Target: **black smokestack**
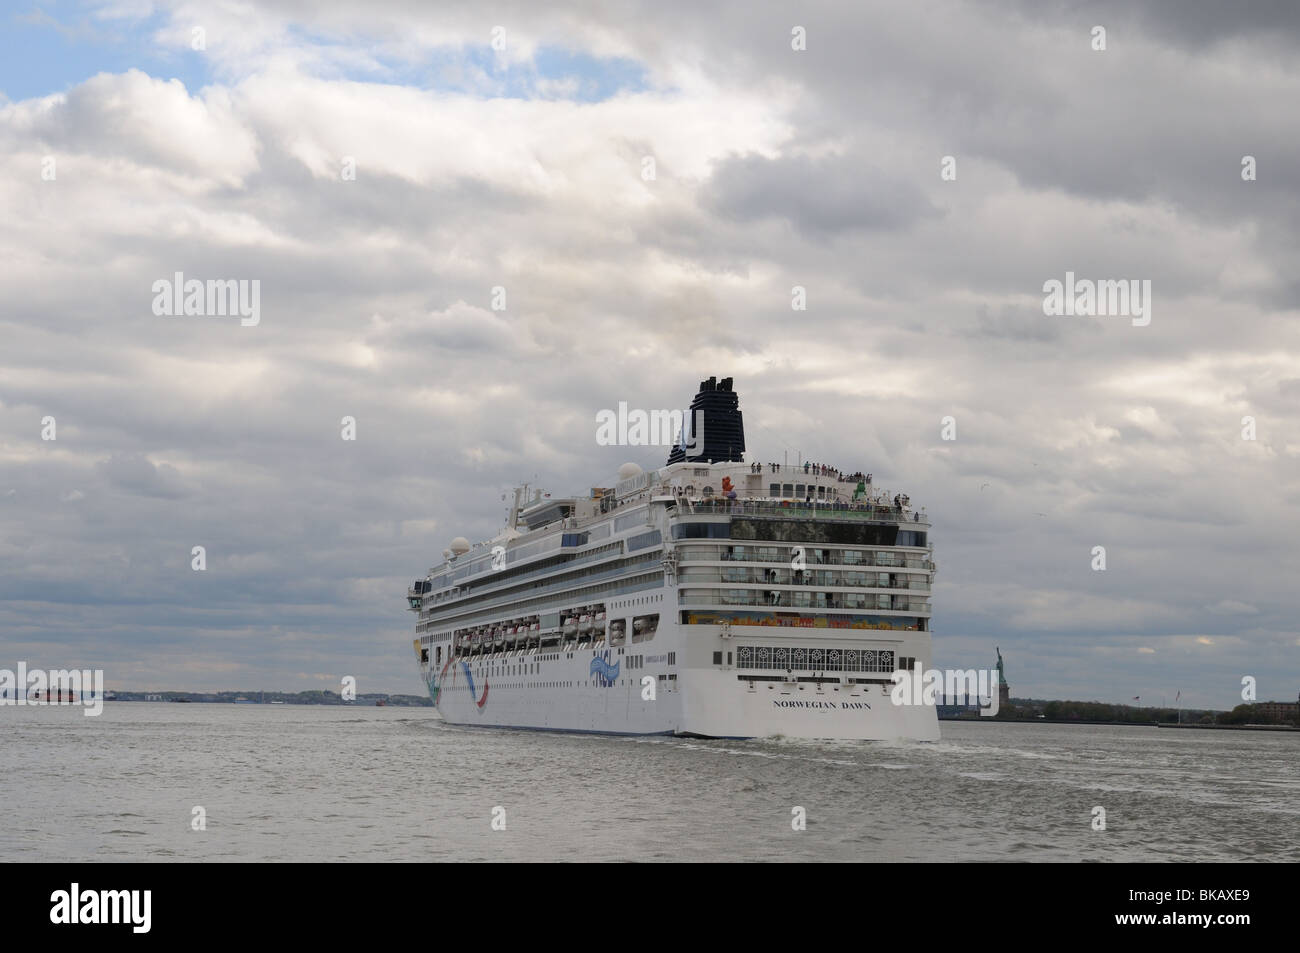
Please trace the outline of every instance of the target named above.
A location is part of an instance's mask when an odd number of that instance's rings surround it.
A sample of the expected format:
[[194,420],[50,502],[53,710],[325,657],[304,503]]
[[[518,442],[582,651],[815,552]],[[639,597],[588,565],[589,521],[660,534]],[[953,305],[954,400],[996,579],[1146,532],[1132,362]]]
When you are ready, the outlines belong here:
[[[696,462],[741,462],[745,446],[743,416],[738,407],[738,395],[732,391],[733,378],[725,378],[720,382],[713,376],[700,383],[700,388],[691,405],[686,426],[688,433],[668,455],[668,464],[687,461]],[[699,441],[697,434],[693,440],[688,432],[695,427],[696,411],[703,411],[703,441]],[[684,449],[682,443],[693,445],[693,449]]]

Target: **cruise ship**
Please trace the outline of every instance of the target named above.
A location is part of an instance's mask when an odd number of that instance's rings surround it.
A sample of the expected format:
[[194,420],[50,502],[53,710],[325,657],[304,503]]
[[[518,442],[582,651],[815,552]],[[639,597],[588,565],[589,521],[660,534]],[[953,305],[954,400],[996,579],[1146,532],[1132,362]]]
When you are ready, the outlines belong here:
[[472,546],[463,536],[452,541],[441,562],[407,589],[408,608],[417,617],[414,653],[440,716],[452,724],[637,735],[677,735],[725,738],[938,739],[936,707],[894,704],[892,672],[931,667],[930,590],[935,571],[927,517],[903,495],[875,489],[870,473],[846,472],[824,464],[746,462],[742,412],[730,378],[703,380],[686,418],[697,423],[689,445],[685,432],[658,470],[624,463],[612,484],[562,499],[525,486],[516,489],[505,527],[496,538]]

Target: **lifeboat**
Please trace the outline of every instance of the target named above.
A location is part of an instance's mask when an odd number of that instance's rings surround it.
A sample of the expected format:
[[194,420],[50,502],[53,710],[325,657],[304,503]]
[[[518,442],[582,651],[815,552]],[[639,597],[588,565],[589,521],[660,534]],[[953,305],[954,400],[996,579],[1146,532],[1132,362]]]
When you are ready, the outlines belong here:
[[573,636],[577,630],[577,619],[571,616],[564,619],[562,629],[562,633],[567,637]]
[[579,617],[577,628],[579,635],[589,635],[592,629],[592,617],[588,614],[584,614]]
[[594,615],[592,625],[593,631],[598,635],[604,635],[606,628],[606,612],[600,611]]

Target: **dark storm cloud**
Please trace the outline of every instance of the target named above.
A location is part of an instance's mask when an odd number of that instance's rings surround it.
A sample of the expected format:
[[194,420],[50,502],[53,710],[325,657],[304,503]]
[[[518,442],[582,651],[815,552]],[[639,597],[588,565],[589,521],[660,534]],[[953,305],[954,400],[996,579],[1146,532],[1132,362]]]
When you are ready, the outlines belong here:
[[[1131,25],[1142,35],[1196,51],[1234,40],[1274,40],[1291,45],[1300,45],[1300,7],[1289,0],[1244,0],[1238,3],[1224,3],[1217,0],[1146,0],[1138,4],[1126,0],[1017,0],[1012,5],[1026,18],[1037,22],[1066,20],[1087,25],[1115,22]],[[1006,0],[985,0],[984,4],[992,14],[1007,9]]]
[[724,217],[743,222],[770,217],[785,218],[806,235],[823,238],[854,229],[893,231],[906,227],[918,219],[938,214],[914,183],[863,166],[861,162],[842,156],[814,160],[803,156],[773,159],[754,155],[728,158],[716,165],[702,199]]

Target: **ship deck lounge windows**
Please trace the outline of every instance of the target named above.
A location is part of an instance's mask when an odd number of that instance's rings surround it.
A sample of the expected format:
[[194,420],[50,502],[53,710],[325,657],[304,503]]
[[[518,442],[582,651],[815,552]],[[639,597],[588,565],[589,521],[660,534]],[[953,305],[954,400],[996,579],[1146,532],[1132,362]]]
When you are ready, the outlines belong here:
[[672,526],[672,539],[707,538],[730,538],[730,527],[728,522],[714,522],[678,523]]

